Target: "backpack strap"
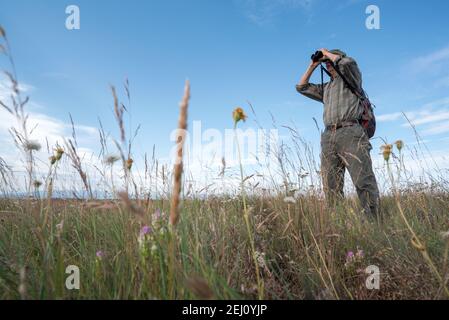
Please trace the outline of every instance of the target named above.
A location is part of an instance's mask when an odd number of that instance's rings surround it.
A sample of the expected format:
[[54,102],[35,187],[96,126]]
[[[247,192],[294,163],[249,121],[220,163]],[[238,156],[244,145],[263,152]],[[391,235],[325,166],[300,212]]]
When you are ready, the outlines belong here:
[[329,77],[333,77],[332,76],[329,71],[325,68],[324,68],[322,64],[320,62],[321,74],[321,85],[323,97],[324,97],[324,73],[326,73]]
[[[365,94],[360,93],[357,89],[352,86],[343,74],[342,74],[337,65],[335,65],[331,60],[331,63],[333,67],[339,76],[341,77],[345,84],[350,90],[350,91],[360,99],[362,100],[366,100],[367,98]],[[363,93],[363,88],[362,91]]]

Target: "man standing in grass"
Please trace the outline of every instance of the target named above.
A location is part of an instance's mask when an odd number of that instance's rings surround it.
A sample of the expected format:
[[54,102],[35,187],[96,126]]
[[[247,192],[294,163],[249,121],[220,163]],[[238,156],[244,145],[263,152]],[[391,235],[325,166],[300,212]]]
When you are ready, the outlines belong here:
[[[340,50],[332,50],[322,49],[318,52],[321,59],[314,58],[296,87],[297,91],[307,97],[324,103],[324,118],[325,130],[321,136],[321,167],[324,189],[328,205],[334,207],[338,199],[342,199],[344,195],[343,191],[345,170],[348,169],[364,211],[368,216],[377,217],[379,208],[379,192],[371,161],[370,152],[372,148],[367,133],[360,123],[363,111],[359,97],[350,89],[340,75],[346,78],[347,83],[358,92],[362,92],[362,76],[356,62]],[[331,78],[330,82],[318,85],[309,83],[310,77],[321,62],[325,62],[327,70]]]

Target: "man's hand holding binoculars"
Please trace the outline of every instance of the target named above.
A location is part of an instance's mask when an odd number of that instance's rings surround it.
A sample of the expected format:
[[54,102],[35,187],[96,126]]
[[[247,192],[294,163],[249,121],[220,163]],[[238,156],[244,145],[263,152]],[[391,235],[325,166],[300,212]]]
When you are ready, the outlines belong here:
[[329,61],[335,62],[339,56],[330,52],[330,51],[324,48],[322,48],[314,53],[311,57],[312,63],[311,61],[311,65],[316,67],[318,65],[323,62],[327,61],[331,60]]
[[311,57],[311,63],[306,71],[299,81],[298,85],[304,85],[308,83],[312,74],[314,71],[322,62],[329,61],[335,62],[339,56],[330,52],[327,49],[323,48],[314,53]]

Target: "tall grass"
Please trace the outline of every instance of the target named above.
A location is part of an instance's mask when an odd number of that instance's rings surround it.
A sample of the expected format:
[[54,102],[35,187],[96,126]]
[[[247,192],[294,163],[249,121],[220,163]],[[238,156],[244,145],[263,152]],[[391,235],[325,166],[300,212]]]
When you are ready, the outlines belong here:
[[[133,171],[131,122],[127,139],[125,115],[129,109],[120,101],[118,92],[112,87],[114,113],[118,127],[119,139],[114,139],[114,153],[107,142],[112,139],[100,123],[101,163],[91,172],[79,152],[74,124],[72,138],[67,140],[64,147],[55,146],[48,163],[49,170],[45,178],[45,192],[28,193],[27,200],[7,192],[16,178],[7,163],[0,159],[0,178],[3,195],[0,199],[0,299],[337,299],[448,299],[449,211],[448,185],[443,173],[438,177],[427,174],[426,179],[434,182],[431,187],[402,182],[410,177],[403,163],[404,150],[401,146],[399,158],[392,155],[378,173],[388,178],[389,185],[381,200],[382,224],[366,221],[359,213],[361,208],[353,196],[349,196],[333,210],[328,209],[323,198],[318,165],[313,156],[313,148],[302,139],[295,128],[287,127],[291,133],[291,144],[278,144],[274,150],[279,166],[275,171],[261,162],[253,175],[245,176],[242,168],[236,173],[222,160],[223,169],[215,173],[218,182],[194,189],[195,180],[179,160],[173,171],[157,160],[154,148],[151,157],[145,154],[143,171]],[[23,102],[15,91],[13,106],[1,105],[18,118],[18,127],[12,132],[27,161],[27,189],[31,190],[35,179],[34,154],[37,148],[27,148],[30,142]],[[85,194],[73,189],[73,197],[61,199],[53,196],[55,185],[77,179]],[[80,267],[80,290],[69,290],[65,287],[66,269],[70,264]],[[368,290],[365,285],[366,277],[365,268],[374,264],[380,268],[380,290]],[[191,89],[187,82],[181,108],[178,129],[186,130],[187,108]],[[108,192],[102,197],[92,187],[92,176],[95,171]],[[227,193],[226,181],[234,179],[240,183],[242,189]],[[13,90],[19,90],[20,86],[15,76],[10,78]],[[128,106],[131,102],[127,80],[124,87]],[[121,169],[117,170],[113,164],[121,160]],[[6,41],[5,31],[1,29],[0,35]]]

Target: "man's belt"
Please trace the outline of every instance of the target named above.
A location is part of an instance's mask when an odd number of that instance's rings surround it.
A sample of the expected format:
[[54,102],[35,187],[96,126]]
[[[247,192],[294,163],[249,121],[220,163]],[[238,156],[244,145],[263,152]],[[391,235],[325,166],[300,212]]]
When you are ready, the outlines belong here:
[[353,120],[349,121],[345,121],[338,124],[334,124],[332,125],[326,126],[326,130],[332,131],[334,132],[339,129],[344,127],[348,127],[353,126],[360,123],[360,122],[356,120]]

